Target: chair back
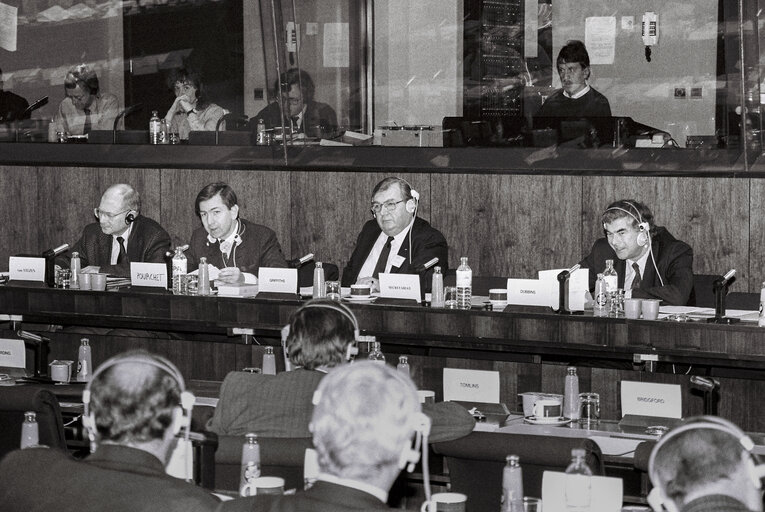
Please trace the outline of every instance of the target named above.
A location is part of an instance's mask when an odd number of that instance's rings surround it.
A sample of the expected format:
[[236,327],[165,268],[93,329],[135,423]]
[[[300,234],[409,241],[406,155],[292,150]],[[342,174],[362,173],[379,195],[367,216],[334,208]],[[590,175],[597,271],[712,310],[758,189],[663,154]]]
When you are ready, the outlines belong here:
[[547,470],[563,472],[571,461],[571,449],[576,448],[584,448],[587,453],[586,460],[594,475],[604,475],[602,451],[594,441],[584,438],[578,438],[483,432],[475,432],[457,440],[432,444],[434,451],[444,456],[448,467],[452,491],[466,494],[468,498],[466,510],[472,512],[491,510],[500,510],[502,490],[502,475],[506,456],[512,454],[518,455],[523,472],[524,496],[541,497],[543,472]]
[[688,305],[702,307],[715,307],[715,296],[713,286],[714,281],[720,277],[720,275],[714,274],[694,274],[693,279],[693,287]]
[[66,444],[60,407],[56,396],[48,390],[35,386],[14,386],[2,388],[0,392],[0,459],[7,453],[20,448],[21,430],[25,411],[35,411],[38,424],[40,444],[66,451]]

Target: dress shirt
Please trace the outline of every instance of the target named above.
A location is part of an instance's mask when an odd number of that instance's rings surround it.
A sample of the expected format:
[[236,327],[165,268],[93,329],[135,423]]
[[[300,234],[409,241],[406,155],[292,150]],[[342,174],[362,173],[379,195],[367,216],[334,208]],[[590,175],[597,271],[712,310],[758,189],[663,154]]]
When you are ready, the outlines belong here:
[[[237,220],[236,228],[223,240],[216,239],[208,234],[208,241],[211,243],[218,243],[221,255],[220,262],[214,261],[208,261],[207,263],[213,267],[216,267],[219,262],[221,265],[220,269],[228,267],[235,267],[235,250],[236,246],[234,240],[237,234],[240,233],[241,227],[240,221]],[[245,279],[245,284],[258,284],[257,276],[251,273],[241,272]],[[227,252],[222,249],[229,248]],[[189,269],[190,272],[196,269]]]
[[[205,109],[199,109],[195,106],[189,113],[183,112],[176,113],[173,117],[168,130],[173,133],[177,132],[180,139],[185,140],[189,138],[190,131],[214,131],[218,120],[227,113],[223,108],[211,102]],[[221,130],[225,130],[225,122],[221,124]]]
[[586,85],[582,90],[578,92],[573,95],[570,95],[567,91],[563,90],[563,95],[569,98],[573,99],[577,99],[582,97],[590,91],[590,86]]
[[[89,107],[91,130],[112,130],[114,121],[119,113],[119,106],[118,99],[113,95],[105,93],[97,94]],[[85,112],[76,108],[71,98],[67,97],[62,100],[54,117],[56,130],[67,133],[71,135],[82,135],[84,130],[86,118]]]
[[625,298],[631,298],[632,294],[632,283],[635,277],[635,272],[633,267],[633,263],[637,263],[639,267],[641,278],[645,275],[645,270],[650,250],[646,250],[642,256],[636,260],[627,259],[625,262],[625,277],[624,284]]
[[[388,240],[388,236],[382,231],[377,239],[364,264],[360,270],[358,276],[359,278],[372,276],[381,253]],[[391,246],[387,263],[383,272],[389,273],[397,257],[402,244],[412,226],[414,217],[409,225],[398,234],[394,236]]]
[[117,240],[118,236],[122,237],[124,239],[123,243],[125,248],[126,255],[127,254],[128,244],[129,238],[132,231],[133,223],[130,223],[126,231],[118,235],[113,234],[112,237],[112,245],[110,259],[110,264],[116,266],[120,251],[120,246]]

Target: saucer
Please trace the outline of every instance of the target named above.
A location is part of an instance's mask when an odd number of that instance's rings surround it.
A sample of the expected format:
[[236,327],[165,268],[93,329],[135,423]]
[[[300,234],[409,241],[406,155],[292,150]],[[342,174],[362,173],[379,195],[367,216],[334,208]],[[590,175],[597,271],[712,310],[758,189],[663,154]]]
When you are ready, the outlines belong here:
[[562,417],[538,418],[533,416],[528,416],[523,418],[526,423],[537,425],[547,425],[558,426],[567,424],[571,422],[572,418]]
[[378,296],[371,295],[373,296],[366,296],[362,297],[356,296],[349,296],[343,297],[343,299],[352,303],[371,303],[377,300]]

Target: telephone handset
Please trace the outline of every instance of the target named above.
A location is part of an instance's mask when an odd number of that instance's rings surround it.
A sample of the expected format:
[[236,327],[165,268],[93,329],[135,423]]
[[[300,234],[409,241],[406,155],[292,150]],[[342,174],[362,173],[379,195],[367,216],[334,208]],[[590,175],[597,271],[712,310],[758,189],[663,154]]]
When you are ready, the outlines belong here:
[[642,39],[645,46],[645,54],[647,62],[651,62],[651,46],[658,44],[658,15],[654,12],[645,12],[642,17],[642,23],[641,27],[642,31]]

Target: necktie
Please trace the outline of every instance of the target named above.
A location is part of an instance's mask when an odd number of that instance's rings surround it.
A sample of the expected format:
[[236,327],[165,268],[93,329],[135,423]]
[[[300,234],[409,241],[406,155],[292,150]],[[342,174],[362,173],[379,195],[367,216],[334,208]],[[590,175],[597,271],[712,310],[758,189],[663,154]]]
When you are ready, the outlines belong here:
[[376,264],[372,277],[377,278],[379,277],[379,273],[385,271],[390,253],[392,241],[393,241],[395,237],[389,236],[386,243],[383,248]]
[[124,244],[124,238],[120,236],[116,238],[119,245],[119,254],[117,260],[117,264],[125,263],[129,261]]
[[91,110],[86,108],[85,110],[84,108],[85,116],[85,120],[83,130],[83,134],[87,134],[92,130],[90,114],[91,116]]
[[292,132],[296,133],[300,132],[299,120],[299,116],[295,116],[291,118],[292,128]]
[[641,284],[641,279],[640,268],[637,262],[632,263],[633,270],[634,268],[635,275],[632,282],[631,287],[632,290],[639,289]]

